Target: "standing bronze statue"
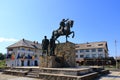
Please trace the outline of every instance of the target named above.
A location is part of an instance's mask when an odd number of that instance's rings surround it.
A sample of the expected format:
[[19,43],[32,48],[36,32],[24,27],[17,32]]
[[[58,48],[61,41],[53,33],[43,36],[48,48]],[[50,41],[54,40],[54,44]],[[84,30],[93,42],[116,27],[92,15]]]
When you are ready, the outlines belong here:
[[56,46],[55,41],[55,40],[52,35],[52,38],[50,40],[50,55],[55,55],[54,51]]
[[42,41],[42,46],[43,54],[47,53],[48,56],[48,52],[49,40],[47,38],[47,36],[44,36],[44,39]]

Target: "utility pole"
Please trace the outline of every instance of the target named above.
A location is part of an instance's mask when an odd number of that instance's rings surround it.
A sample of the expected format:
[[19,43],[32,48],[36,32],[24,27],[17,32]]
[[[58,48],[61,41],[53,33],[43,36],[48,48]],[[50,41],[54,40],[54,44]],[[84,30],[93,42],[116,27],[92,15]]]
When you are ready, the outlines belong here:
[[115,39],[115,50],[116,62],[116,70],[117,68],[117,64],[118,66],[117,61],[117,43]]

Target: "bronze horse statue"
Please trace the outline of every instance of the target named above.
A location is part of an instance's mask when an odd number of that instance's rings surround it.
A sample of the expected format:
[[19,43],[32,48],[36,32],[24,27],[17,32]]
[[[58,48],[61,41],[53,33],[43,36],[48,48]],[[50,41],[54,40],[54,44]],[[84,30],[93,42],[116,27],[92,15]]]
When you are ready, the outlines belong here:
[[73,27],[74,21],[72,20],[68,20],[65,25],[64,30],[64,31],[61,29],[54,30],[52,33],[52,38],[53,36],[54,40],[58,40],[56,39],[59,38],[61,36],[66,36],[66,43],[68,40],[67,39],[71,33],[72,35],[73,33],[72,38],[74,38],[74,34],[75,36],[74,31],[69,30]]

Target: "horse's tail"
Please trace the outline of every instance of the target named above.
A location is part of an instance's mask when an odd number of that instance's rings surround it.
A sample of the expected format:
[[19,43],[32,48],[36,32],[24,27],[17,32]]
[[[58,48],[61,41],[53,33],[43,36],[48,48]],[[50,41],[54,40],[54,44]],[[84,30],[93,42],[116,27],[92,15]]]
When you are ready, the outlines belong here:
[[58,32],[59,31],[55,30],[52,32],[52,36],[54,40],[56,40],[58,35],[57,36]]

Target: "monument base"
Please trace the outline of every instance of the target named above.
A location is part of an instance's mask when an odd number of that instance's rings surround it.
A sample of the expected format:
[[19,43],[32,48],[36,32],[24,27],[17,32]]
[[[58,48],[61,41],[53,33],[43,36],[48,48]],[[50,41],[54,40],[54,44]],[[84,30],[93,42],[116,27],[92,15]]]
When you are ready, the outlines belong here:
[[[93,80],[99,76],[102,75],[108,74],[110,72],[107,70],[105,70],[99,67],[98,68],[96,67],[97,68],[93,67],[84,68],[80,67],[82,68],[41,68],[40,70],[39,77],[40,79],[51,80]],[[100,70],[98,71],[94,71],[95,69]]]
[[94,71],[93,70],[92,68],[41,68],[41,72],[44,73],[57,74],[69,75],[74,76],[78,76],[83,75]]
[[40,60],[41,64],[40,62],[40,67],[53,68],[57,68],[55,67],[59,68],[57,67],[63,67],[60,65],[62,64],[55,61],[58,59],[56,56],[40,56]]
[[70,42],[65,42],[67,43],[61,43],[56,45],[55,54],[55,56],[51,56],[43,55],[45,56],[40,56],[40,67],[53,68],[68,67],[75,67],[76,66],[76,62],[75,57],[76,59],[75,54],[75,44],[74,44]]

